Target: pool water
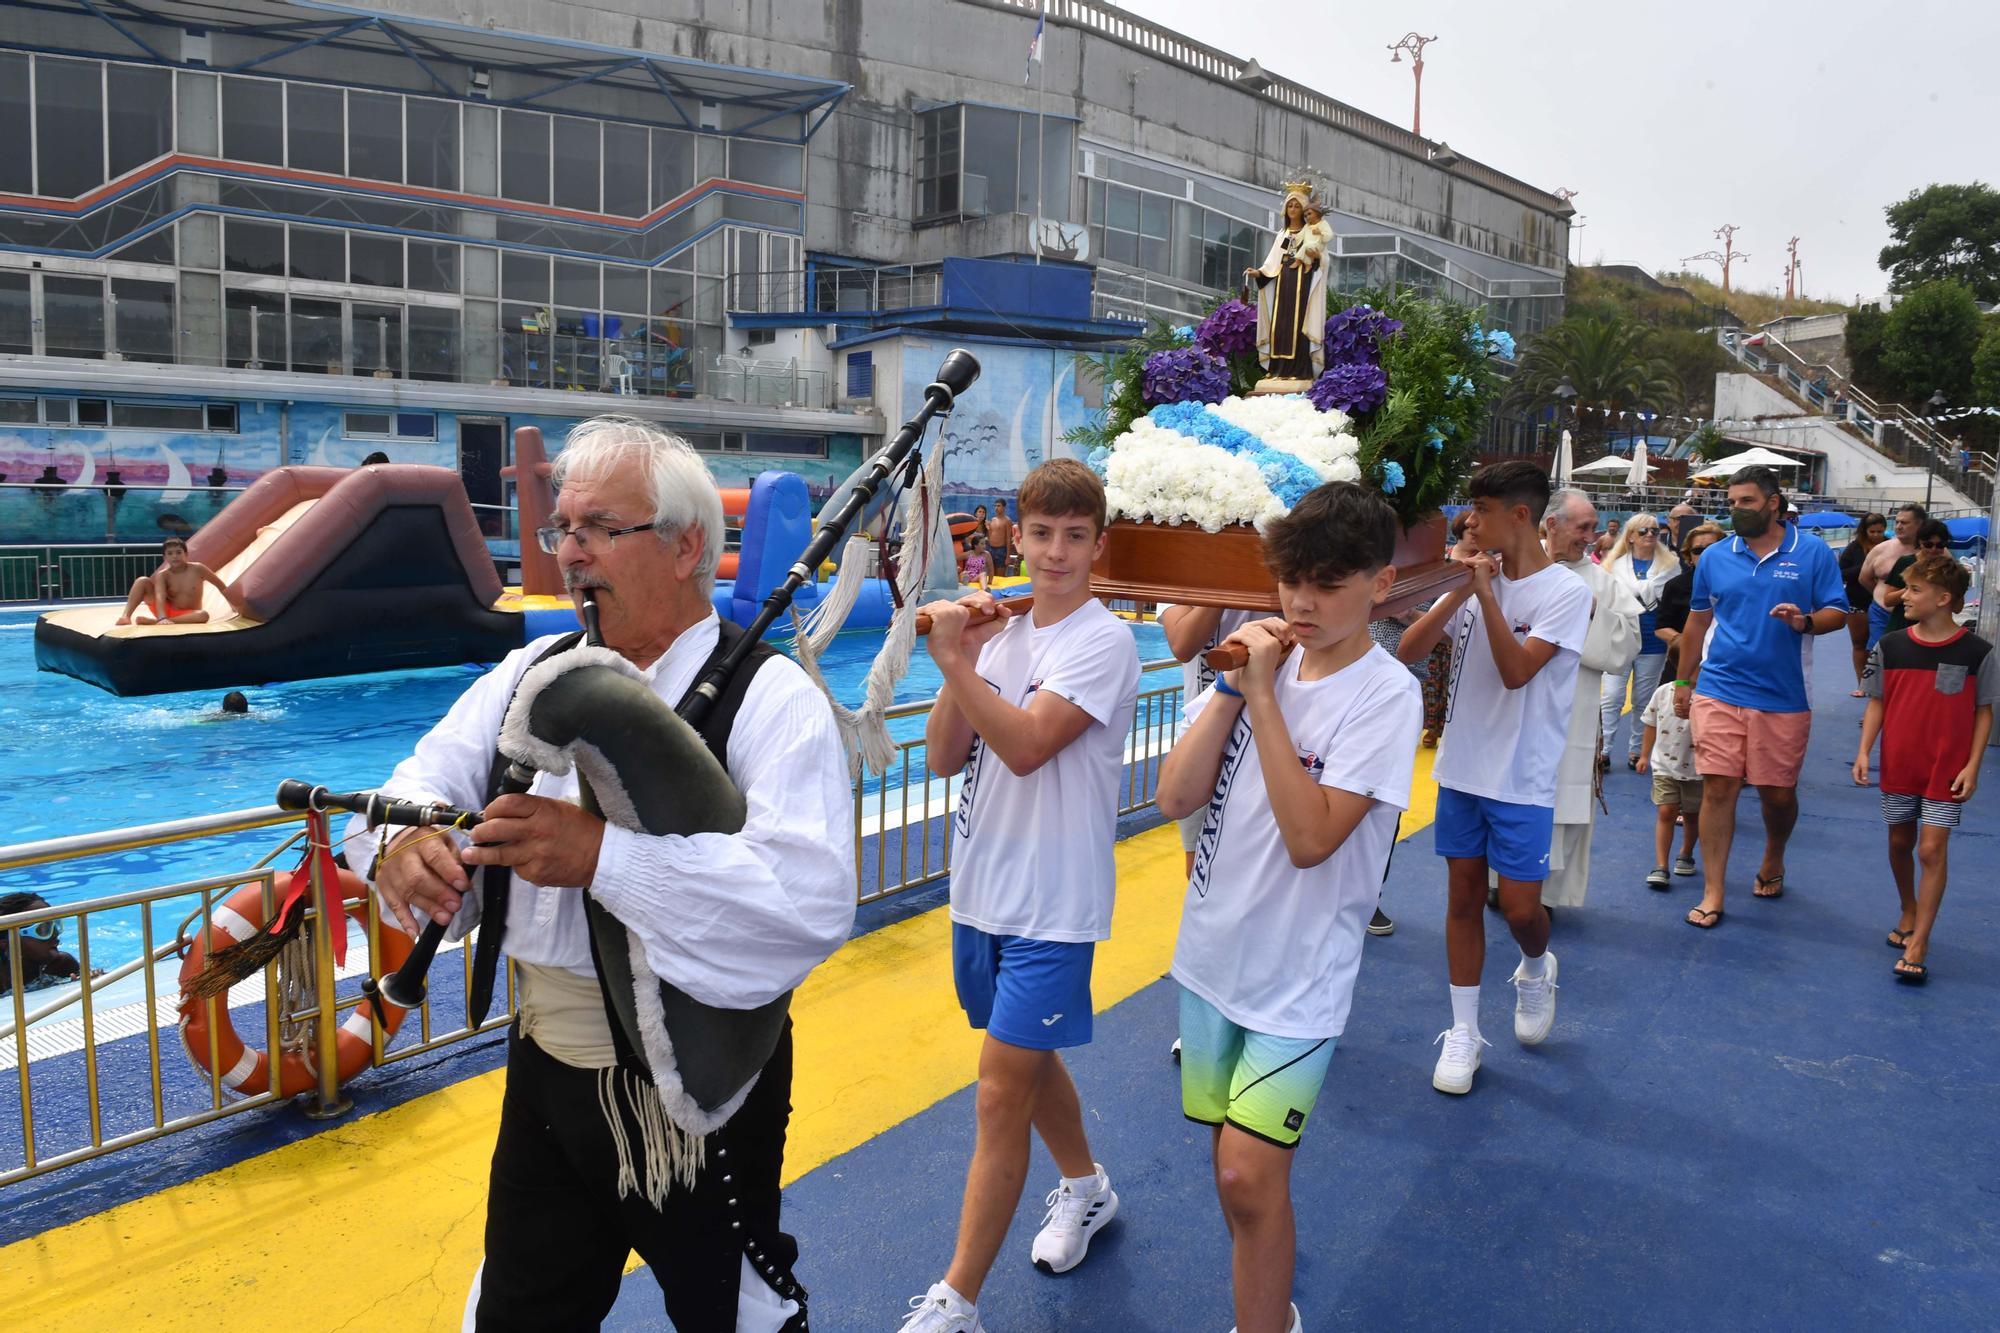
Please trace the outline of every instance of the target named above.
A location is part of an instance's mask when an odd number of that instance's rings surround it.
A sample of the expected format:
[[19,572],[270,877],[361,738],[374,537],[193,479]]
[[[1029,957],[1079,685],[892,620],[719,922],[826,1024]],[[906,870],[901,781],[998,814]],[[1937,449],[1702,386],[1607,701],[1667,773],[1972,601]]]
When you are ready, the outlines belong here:
[[[280,780],[297,777],[345,791],[378,785],[485,667],[467,666],[330,678],[248,688],[249,714],[223,715],[219,691],[120,698],[68,677],[35,669],[31,612],[0,612],[0,699],[4,699],[5,741],[0,751],[0,844],[24,842],[269,805]],[[266,830],[0,874],[0,894],[31,889],[55,905],[241,869],[277,845],[278,835]],[[820,663],[830,687],[845,702],[857,704],[883,634],[878,630],[839,635]],[[96,919],[91,932],[92,965],[110,966],[138,955],[141,937],[138,909]],[[920,647],[895,695],[898,703],[934,697],[941,679]],[[1142,661],[1166,656],[1163,632],[1152,624],[1134,626]],[[187,909],[154,912],[155,941],[167,939]],[[912,716],[891,725],[898,738],[920,737],[924,719]],[[75,953],[74,922],[65,922],[63,948]]]

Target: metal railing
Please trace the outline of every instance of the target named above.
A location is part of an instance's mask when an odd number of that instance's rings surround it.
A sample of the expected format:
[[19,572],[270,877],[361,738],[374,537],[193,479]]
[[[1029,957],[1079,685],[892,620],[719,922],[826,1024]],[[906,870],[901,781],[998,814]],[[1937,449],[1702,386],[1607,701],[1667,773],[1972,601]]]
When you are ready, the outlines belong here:
[[[337,1040],[344,1017],[361,1002],[361,977],[380,977],[384,923],[372,893],[364,903],[366,957],[336,970],[330,937],[310,911],[302,938],[225,998],[205,999],[206,1060],[191,1074],[161,1055],[162,1044],[178,1044],[179,997],[161,993],[159,971],[198,940],[211,955],[216,910],[245,885],[257,886],[265,922],[271,920],[281,890],[277,860],[301,844],[303,816],[269,806],[179,821],[0,847],[0,873],[277,828],[287,832],[280,844],[245,864],[197,878],[0,916],[8,994],[0,996],[0,1067],[16,1071],[21,1160],[0,1169],[0,1187],[303,1095],[308,1116],[335,1117],[349,1109],[339,1087]],[[854,784],[853,848],[858,901],[868,903],[933,883],[949,874],[956,781],[928,774],[921,735],[897,744],[898,759],[882,782]],[[425,1001],[407,1016],[392,1045],[373,1024],[368,1068],[395,1064],[504,1027],[511,1021],[517,997],[510,963],[504,1008],[478,1026],[467,1026],[472,981],[463,946],[442,949]],[[1127,745],[1119,814],[1129,814],[1152,805],[1162,761],[1176,733],[1181,687],[1176,673],[1166,685],[1141,690]],[[72,1083],[56,1062],[80,1055],[87,1112],[85,1141],[41,1151],[36,1122],[36,1071]],[[80,982],[38,1005],[27,988],[20,940],[23,929],[49,920],[73,927]],[[263,1041],[271,1086],[241,1098],[230,1092],[217,1034],[233,1008],[244,1021],[246,1044]],[[137,911],[139,956],[92,977],[92,935],[121,926]],[[110,1058],[115,1042],[144,1039],[143,1086],[136,1089],[118,1078],[139,1073],[131,1057]],[[304,1054],[312,1079],[306,1086],[286,1085],[283,1054]],[[106,993],[135,976],[142,978],[138,998],[108,1003]],[[927,701],[892,709],[890,720],[921,718],[931,706]],[[1177,668],[1166,660],[1145,663],[1141,676]],[[316,868],[312,871],[313,902],[320,901]],[[173,924],[170,934],[160,929],[163,910]]]
[[63,545],[0,548],[0,603],[50,603],[69,600],[114,600],[124,597],[135,579],[151,574],[161,564],[158,544],[135,547],[126,543],[95,546]]

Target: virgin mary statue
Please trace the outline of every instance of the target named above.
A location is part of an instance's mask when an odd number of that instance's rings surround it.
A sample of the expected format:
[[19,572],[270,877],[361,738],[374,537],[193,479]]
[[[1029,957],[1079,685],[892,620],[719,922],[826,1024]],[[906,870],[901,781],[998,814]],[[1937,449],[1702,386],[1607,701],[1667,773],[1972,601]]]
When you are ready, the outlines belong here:
[[1245,270],[1245,279],[1257,293],[1257,352],[1267,376],[1257,385],[1260,392],[1303,392],[1323,369],[1322,343],[1326,313],[1326,258],[1315,227],[1308,222],[1307,211],[1313,203],[1308,182],[1285,182],[1283,225],[1261,267]]

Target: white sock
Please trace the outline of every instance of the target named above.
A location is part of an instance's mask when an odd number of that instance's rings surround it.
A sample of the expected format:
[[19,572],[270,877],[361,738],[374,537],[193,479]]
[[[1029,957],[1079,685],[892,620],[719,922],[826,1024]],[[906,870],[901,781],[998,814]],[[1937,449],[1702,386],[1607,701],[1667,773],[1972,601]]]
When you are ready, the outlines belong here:
[[1080,1194],[1092,1194],[1103,1188],[1104,1182],[1103,1172],[1094,1172],[1086,1177],[1062,1177],[1062,1183],[1070,1187],[1072,1192]]
[[1480,1035],[1479,1018],[1479,1005],[1480,987],[1476,985],[1466,987],[1451,985],[1450,990],[1454,1026],[1467,1026],[1474,1036]]
[[1543,954],[1531,957],[1523,953],[1520,969],[1521,976],[1527,980],[1542,980],[1546,973],[1546,951]]

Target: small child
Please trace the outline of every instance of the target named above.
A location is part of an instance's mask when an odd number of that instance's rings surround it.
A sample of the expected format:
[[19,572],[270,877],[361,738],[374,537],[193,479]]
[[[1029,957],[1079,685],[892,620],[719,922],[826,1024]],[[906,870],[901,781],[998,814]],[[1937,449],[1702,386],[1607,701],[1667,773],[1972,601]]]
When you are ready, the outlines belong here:
[[1277,578],[1285,620],[1253,620],[1231,636],[1249,651],[1248,665],[1216,680],[1185,708],[1189,724],[1163,765],[1157,796],[1163,816],[1207,810],[1171,972],[1179,984],[1183,1114],[1212,1128],[1214,1176],[1232,1241],[1236,1326],[1247,1333],[1298,1333],[1300,1316],[1290,1301],[1297,1245],[1289,1182],[1295,1152],[1347,1020],[1366,935],[1401,812],[1408,806],[1422,713],[1419,687],[1407,670],[1370,640],[1368,625],[1394,581],[1395,514],[1378,495],[1350,482],[1319,486],[1264,531],[1265,560]]
[[1331,225],[1324,220],[1324,208],[1316,201],[1306,203],[1304,211],[1304,225],[1301,230],[1297,258],[1300,263],[1309,266],[1322,260],[1332,244],[1333,232]]
[[[1673,705],[1675,682],[1667,678],[1655,691],[1640,716],[1645,728],[1636,770],[1641,774],[1652,773],[1652,795],[1657,808],[1655,838],[1656,864],[1645,880],[1650,888],[1663,891],[1670,886],[1667,863],[1677,819],[1683,824],[1682,848],[1671,873],[1685,877],[1697,873],[1693,853],[1697,841],[1703,786],[1694,762],[1692,730],[1689,721],[1676,715]],[[1667,649],[1668,674],[1672,673],[1676,649]]]
[[963,564],[961,582],[970,585],[976,585],[984,591],[990,591],[992,576],[988,557],[985,548],[985,537],[983,533],[975,532],[967,538],[967,553]]
[[1114,846],[1125,748],[1135,709],[1140,664],[1132,631],[1089,592],[1091,564],[1105,549],[1106,497],[1097,475],[1077,460],[1056,458],[1029,472],[1017,495],[1021,545],[1036,602],[1027,614],[969,625],[971,612],[991,610],[994,599],[981,592],[924,607],[933,619],[926,646],[945,681],[925,729],[928,763],[940,777],[964,773],[951,832],[954,843],[950,889],[954,983],[969,1024],[985,1033],[979,1059],[975,1138],[953,1259],[943,1279],[913,1301],[901,1333],[982,1333],[976,1303],[1013,1217],[1030,1163],[1031,1134],[1039,1134],[1061,1174],[1028,1257],[1039,1271],[1062,1274],[1083,1262],[1092,1238],[1116,1217],[1120,1199],[1091,1151],[1077,1092],[1059,1052],[1089,1043],[1093,1020],[1090,980],[1096,942],[1109,937],[1115,886]]
[[[1879,786],[1891,867],[1901,904],[1899,924],[1886,941],[1903,952],[1893,968],[1898,981],[1919,985],[1928,981],[1927,951],[1946,885],[1948,836],[1974,792],[2000,697],[2000,664],[1991,645],[1953,620],[1970,582],[1966,569],[1946,553],[1923,553],[1904,573],[1903,605],[1910,627],[1884,634],[1872,652],[1862,681],[1869,698],[1852,775],[1856,785],[1868,786],[1871,750],[1879,733],[1883,747]],[[1922,867],[1921,884],[1913,886],[1912,851]]]

